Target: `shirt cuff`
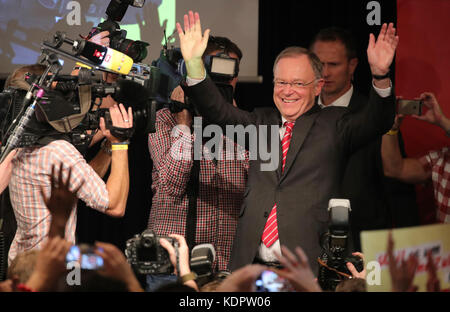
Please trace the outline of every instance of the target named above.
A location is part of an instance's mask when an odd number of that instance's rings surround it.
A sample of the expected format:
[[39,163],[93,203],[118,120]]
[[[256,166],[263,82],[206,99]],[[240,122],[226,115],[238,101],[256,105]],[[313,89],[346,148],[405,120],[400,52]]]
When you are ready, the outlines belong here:
[[201,79],[199,79],[191,78],[187,76],[186,78],[186,82],[189,87],[194,86],[198,84],[206,79],[206,71],[205,74],[203,78]]
[[380,97],[385,98],[391,95],[392,85],[391,80],[390,83],[390,87],[383,89],[377,88],[373,82],[372,80],[373,89],[374,88],[377,93]]

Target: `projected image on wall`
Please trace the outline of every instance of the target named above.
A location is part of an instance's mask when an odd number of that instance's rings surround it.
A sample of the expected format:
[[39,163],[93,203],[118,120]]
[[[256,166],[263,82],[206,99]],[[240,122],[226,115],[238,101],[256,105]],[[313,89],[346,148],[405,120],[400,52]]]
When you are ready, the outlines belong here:
[[[24,0],[4,0],[2,4],[2,9],[0,13],[0,26],[2,42],[0,53],[0,62],[2,68],[8,64],[15,65],[29,64],[37,61],[40,54],[40,46],[43,39],[51,36],[57,31],[64,31],[70,39],[80,39],[79,35],[86,36],[90,30],[106,19],[106,11],[109,1],[98,0],[86,1],[54,0],[38,0],[34,1]],[[164,36],[163,29],[172,34],[175,28],[175,0],[147,0],[143,8],[137,8],[130,6],[120,24],[120,28],[127,31],[127,39],[136,40],[145,40],[159,51]]]
[[[144,6],[140,8],[130,5],[119,24],[121,29],[127,32],[126,39],[143,41],[149,43],[147,57],[141,62],[149,64],[159,57],[161,50],[167,39],[169,47],[178,46],[175,22],[182,20],[184,14],[190,9],[199,11],[206,26],[211,28],[213,35],[227,36],[239,45],[244,54],[241,70],[241,76],[257,76],[258,4],[257,0],[244,1],[234,0],[225,1],[191,0],[135,0]],[[40,55],[42,41],[51,38],[58,31],[65,32],[70,39],[80,39],[80,36],[87,36],[92,29],[107,19],[106,11],[111,2],[128,2],[113,0],[0,0],[0,74],[6,75],[21,65],[37,63]],[[63,72],[69,71],[72,61],[62,60],[65,64]]]

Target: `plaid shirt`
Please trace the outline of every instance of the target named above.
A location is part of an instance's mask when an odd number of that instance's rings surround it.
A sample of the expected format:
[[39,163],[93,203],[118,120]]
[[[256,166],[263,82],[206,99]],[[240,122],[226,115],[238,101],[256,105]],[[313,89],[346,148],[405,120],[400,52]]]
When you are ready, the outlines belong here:
[[[227,138],[223,137],[223,159],[216,162],[205,157],[200,160],[199,191],[197,202],[197,211],[196,244],[210,243],[216,248],[216,262],[213,267],[222,270],[227,270],[244,191],[247,179],[248,165],[248,153]],[[149,220],[148,228],[154,230],[157,235],[167,235],[173,233],[184,236],[189,201],[186,193],[186,189],[190,176],[192,164],[194,134],[190,135],[182,131],[176,126],[176,122],[168,109],[163,109],[157,112],[156,123],[156,133],[149,134],[149,150],[153,161],[152,184],[153,197]],[[233,146],[232,155],[227,154],[226,146]],[[203,153],[207,156],[209,152],[202,146]],[[185,156],[181,159],[176,157],[181,155]],[[235,160],[226,160],[231,158]]]
[[[12,175],[9,186],[11,201],[17,222],[17,230],[9,252],[8,261],[12,261],[18,253],[33,249],[39,249],[48,233],[50,228],[51,217],[39,189],[44,188],[45,196],[49,198],[51,191],[51,185],[50,180],[52,165],[55,165],[55,176],[58,177],[60,165],[63,162],[63,180],[67,179],[69,166],[72,168],[70,186],[72,190],[78,188],[80,184],[84,182],[76,196],[85,201],[87,205],[103,212],[108,208],[109,198],[105,183],[102,180],[86,162],[82,155],[78,152],[72,144],[62,140],[56,140],[41,148],[24,148],[13,158],[13,166]],[[65,239],[75,244],[76,214],[76,202],[66,225]]]
[[437,220],[444,223],[450,223],[450,151],[448,147],[442,149],[437,151],[432,151],[419,159],[427,172],[431,172],[431,176],[433,184],[435,198],[438,206],[437,215]]

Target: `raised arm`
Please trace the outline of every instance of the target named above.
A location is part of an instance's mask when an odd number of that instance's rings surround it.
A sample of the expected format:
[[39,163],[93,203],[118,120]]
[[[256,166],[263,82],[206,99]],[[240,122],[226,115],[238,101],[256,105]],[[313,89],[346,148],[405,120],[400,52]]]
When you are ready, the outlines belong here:
[[[115,217],[122,217],[125,212],[126,205],[129,189],[128,149],[128,145],[124,145],[122,150],[120,145],[113,145],[120,143],[120,140],[114,137],[109,130],[106,129],[105,120],[101,117],[100,124],[100,129],[113,146],[112,148],[111,167],[111,172],[106,183],[106,187],[108,191],[109,201],[109,206],[105,213],[108,215]],[[133,124],[133,115],[130,107],[127,112],[122,104],[110,108],[110,113],[113,126],[121,128],[130,128]]]
[[[159,180],[158,182],[162,187],[164,192],[175,197],[182,197],[186,192],[189,179],[193,163],[193,155],[194,137],[191,132],[192,116],[190,112],[184,109],[180,112],[172,114],[167,110],[161,110],[157,112],[155,125],[156,131],[149,134],[148,145],[154,168],[158,173]],[[171,99],[184,103],[184,94],[181,87],[176,87],[171,95]]]
[[[179,35],[181,51],[186,64],[188,84],[191,88],[185,88],[185,92],[190,98],[194,99],[195,106],[199,111],[201,116],[206,117],[207,120],[223,127],[228,124],[239,124],[246,125],[255,123],[254,116],[250,113],[239,109],[227,103],[211,79],[206,76],[205,68],[203,63],[202,56],[207,46],[210,30],[208,29],[202,34],[200,19],[199,14],[189,11],[189,15],[184,15],[184,31],[179,23],[177,23],[177,30]],[[194,85],[190,82],[190,78],[201,82]]]
[[395,98],[392,91],[391,81],[389,77],[389,69],[393,61],[399,38],[396,34],[396,30],[391,22],[389,25],[384,23],[376,40],[374,35],[370,33],[367,51],[368,60],[373,78],[373,86],[370,92],[368,104],[361,110],[356,113],[348,113],[341,121],[339,125],[339,131],[342,133],[350,152],[354,152],[355,150],[387,132],[394,121],[395,109]]
[[199,14],[196,12],[189,11],[188,15],[184,14],[184,32],[179,23],[176,24],[177,30],[179,35],[181,52],[186,63],[187,74],[189,78],[198,79],[204,79],[205,75],[205,68],[203,63],[202,56],[207,46],[210,31],[208,28],[202,35],[202,32]]
[[[395,53],[399,40],[399,38],[396,34],[396,30],[392,22],[388,25],[384,23],[377,38],[376,42],[374,34],[370,34],[369,38],[369,42],[367,50],[368,61],[370,66],[371,72],[374,77],[379,76],[384,76],[389,73],[389,69],[393,61]],[[374,79],[374,83],[376,87],[383,89],[390,87],[390,81],[389,77],[381,79]]]
[[419,160],[415,158],[403,158],[400,149],[398,141],[398,131],[402,120],[402,116],[396,116],[394,124],[389,132],[382,137],[381,156],[382,156],[383,168],[385,176],[395,178],[407,183],[421,183],[430,178],[431,172],[425,170],[423,166]]

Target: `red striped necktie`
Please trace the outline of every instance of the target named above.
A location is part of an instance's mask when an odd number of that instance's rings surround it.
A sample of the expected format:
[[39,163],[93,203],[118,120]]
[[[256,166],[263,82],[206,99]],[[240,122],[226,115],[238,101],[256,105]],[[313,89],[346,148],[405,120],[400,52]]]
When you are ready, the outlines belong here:
[[[277,204],[275,203],[267,220],[263,233],[262,237],[262,241],[266,247],[270,247],[278,239],[277,220],[277,215],[276,217],[277,209]],[[292,135],[292,130],[295,122],[285,122],[285,129],[286,127],[285,133],[281,142],[282,150],[282,173],[284,171],[286,160],[287,153],[289,148],[290,142]]]

